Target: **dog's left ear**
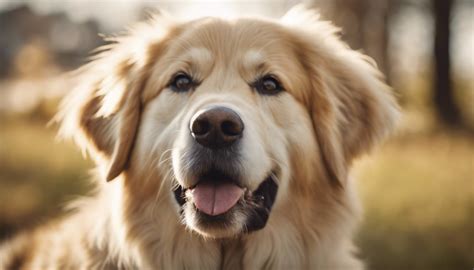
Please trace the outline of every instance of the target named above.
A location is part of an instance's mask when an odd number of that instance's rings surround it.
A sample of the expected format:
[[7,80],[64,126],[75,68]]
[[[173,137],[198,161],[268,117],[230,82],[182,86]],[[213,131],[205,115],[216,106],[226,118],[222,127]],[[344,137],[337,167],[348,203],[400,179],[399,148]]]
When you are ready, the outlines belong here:
[[399,115],[399,109],[390,89],[384,82],[383,76],[377,68],[373,60],[366,56],[351,49],[338,38],[339,30],[330,23],[319,19],[319,14],[301,6],[297,6],[288,12],[282,19],[284,25],[290,28],[296,45],[297,54],[311,81],[311,94],[307,101],[310,110],[315,132],[328,176],[332,182],[342,186],[345,182],[347,177],[347,170],[354,158],[368,151],[392,130]]
[[99,166],[104,166],[107,173],[104,177],[109,181],[113,180],[125,170],[132,151],[139,125],[142,103],[142,93],[154,64],[162,53],[165,46],[166,41],[170,39],[172,27],[169,21],[163,21],[167,19],[161,16],[152,18],[149,22],[138,25],[125,35],[114,39],[112,44],[101,48],[101,52],[91,62],[72,74],[75,87],[65,99],[56,118],[61,123],[60,135],[73,138],[80,147],[91,155]]
[[76,82],[76,86],[64,100],[60,111],[57,117],[61,123],[60,134],[63,136],[72,137],[80,147],[91,155],[99,166],[106,166],[107,174],[105,178],[109,181],[117,177],[125,168],[132,148],[139,123],[141,108],[141,102],[140,98],[143,85],[146,80],[137,69],[136,64],[127,60],[131,56],[123,52],[115,52],[116,48],[111,48],[100,57],[82,68],[75,74],[71,80]]

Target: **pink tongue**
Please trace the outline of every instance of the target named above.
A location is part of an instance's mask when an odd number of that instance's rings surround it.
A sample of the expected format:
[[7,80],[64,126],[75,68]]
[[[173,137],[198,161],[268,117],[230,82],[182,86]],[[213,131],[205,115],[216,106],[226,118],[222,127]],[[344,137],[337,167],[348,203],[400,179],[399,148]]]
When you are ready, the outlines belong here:
[[222,214],[226,212],[235,205],[243,194],[243,189],[234,184],[229,183],[219,184],[205,182],[199,184],[192,190],[192,194],[194,201],[194,203],[199,210],[209,215],[213,216]]

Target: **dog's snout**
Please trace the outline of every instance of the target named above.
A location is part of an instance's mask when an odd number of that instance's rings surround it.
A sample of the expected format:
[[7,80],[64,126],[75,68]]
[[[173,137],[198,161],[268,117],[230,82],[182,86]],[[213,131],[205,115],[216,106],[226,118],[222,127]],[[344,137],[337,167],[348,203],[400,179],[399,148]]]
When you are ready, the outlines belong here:
[[236,112],[229,108],[220,106],[215,107],[202,111],[200,111],[193,116],[190,122],[190,130],[193,137],[198,143],[207,148],[216,149],[226,147],[231,145],[242,137],[244,128],[244,124],[242,120]]

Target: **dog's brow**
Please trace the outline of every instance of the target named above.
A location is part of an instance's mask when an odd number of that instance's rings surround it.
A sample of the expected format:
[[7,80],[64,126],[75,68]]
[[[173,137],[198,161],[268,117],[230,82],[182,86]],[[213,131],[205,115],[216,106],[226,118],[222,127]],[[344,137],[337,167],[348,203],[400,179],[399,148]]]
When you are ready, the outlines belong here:
[[241,75],[249,81],[255,79],[256,74],[261,75],[266,72],[268,67],[265,61],[266,57],[261,51],[255,50],[249,50],[243,55],[242,60],[240,64],[240,71]]
[[264,60],[265,58],[262,52],[255,50],[250,50],[244,55],[243,59],[243,63],[242,63],[245,70],[257,70],[261,69],[264,64]]
[[184,54],[183,58],[185,62],[189,64],[191,69],[195,72],[203,73],[207,73],[206,71],[202,70],[204,67],[208,67],[212,66],[213,58],[213,56],[209,50],[201,47],[202,48],[192,48],[190,49]]

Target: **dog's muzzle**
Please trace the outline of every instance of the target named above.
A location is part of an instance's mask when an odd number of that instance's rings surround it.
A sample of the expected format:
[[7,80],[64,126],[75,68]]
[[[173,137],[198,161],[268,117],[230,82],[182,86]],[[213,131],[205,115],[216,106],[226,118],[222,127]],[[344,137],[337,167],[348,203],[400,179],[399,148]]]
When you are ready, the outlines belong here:
[[267,176],[261,183],[256,190],[250,190],[242,184],[241,177],[242,173],[238,171],[239,165],[239,143],[244,135],[244,123],[238,113],[229,108],[221,106],[213,106],[197,112],[191,119],[189,123],[190,133],[193,141],[188,150],[187,168],[195,178],[194,183],[188,187],[178,186],[174,191],[175,197],[181,208],[192,207],[201,221],[207,225],[224,226],[234,212],[245,213],[247,219],[244,227],[247,232],[263,228],[268,220],[271,209],[275,200],[278,187],[275,180],[275,171],[270,171]]

